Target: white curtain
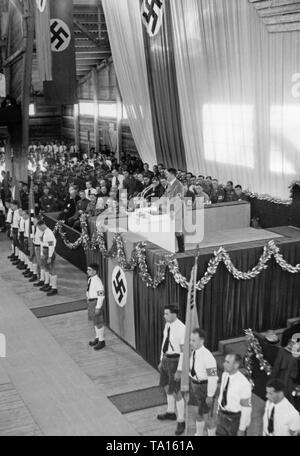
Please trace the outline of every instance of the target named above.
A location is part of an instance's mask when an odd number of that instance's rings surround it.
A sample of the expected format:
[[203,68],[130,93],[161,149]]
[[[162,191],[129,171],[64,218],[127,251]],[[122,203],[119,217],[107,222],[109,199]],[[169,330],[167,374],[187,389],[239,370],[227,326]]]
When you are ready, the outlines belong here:
[[106,20],[114,64],[118,81],[124,104],[126,108],[129,123],[133,136],[136,145],[142,160],[148,163],[152,166],[156,163],[156,156],[150,103],[146,62],[143,39],[143,35],[140,4],[139,0],[103,0],[102,3]]
[[287,199],[289,195],[288,187],[291,181],[300,177],[300,98],[295,98],[292,91],[293,75],[300,72],[300,32],[269,33],[254,7],[248,0],[171,0],[174,29],[175,54],[183,130],[188,170],[201,174],[212,175],[224,182],[231,180],[259,193],[264,193]]

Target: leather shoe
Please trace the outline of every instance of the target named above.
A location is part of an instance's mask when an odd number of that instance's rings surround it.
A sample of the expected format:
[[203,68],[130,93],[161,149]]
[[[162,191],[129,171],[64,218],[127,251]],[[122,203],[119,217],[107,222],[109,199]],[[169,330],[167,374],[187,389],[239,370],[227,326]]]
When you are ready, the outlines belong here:
[[28,279],[33,277],[34,275],[34,273],[30,271],[27,271],[29,272],[25,272],[27,273],[23,275],[27,278],[28,278]]
[[45,281],[40,281],[36,283],[35,282],[33,286],[36,287],[41,287],[45,285],[44,282]]
[[96,346],[94,346],[94,350],[97,351],[101,350],[101,349],[105,348],[106,344],[105,341],[101,341],[100,343],[100,340]]
[[177,428],[175,432],[175,435],[178,436],[184,433],[185,429],[185,422],[181,422],[179,423],[178,421],[177,426]]
[[98,345],[99,341],[99,340],[97,337],[94,341],[91,341],[89,342],[89,346],[94,347]]
[[175,413],[171,413],[167,412],[163,414],[159,414],[157,417],[158,420],[165,421],[165,420],[176,421],[177,419],[177,417]]
[[8,258],[8,259],[12,260],[16,259],[15,255],[13,254],[12,254],[6,258]]
[[45,284],[44,286],[40,288],[40,291],[47,292],[48,292],[52,289],[50,285],[49,284]]
[[34,275],[30,278],[29,282],[31,282],[32,283],[37,281],[38,279],[39,278],[35,275]]
[[20,260],[16,260],[11,263],[15,266],[17,266],[22,262]]
[[55,289],[50,289],[52,290],[48,292],[47,295],[49,297],[50,297],[54,296],[58,294],[58,291]]

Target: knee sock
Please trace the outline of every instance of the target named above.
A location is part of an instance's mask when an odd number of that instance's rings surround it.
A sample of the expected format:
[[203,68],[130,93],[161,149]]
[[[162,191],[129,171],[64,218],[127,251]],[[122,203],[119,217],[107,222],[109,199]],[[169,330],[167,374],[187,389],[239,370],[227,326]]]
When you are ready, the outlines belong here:
[[27,259],[27,264],[28,268],[32,273],[33,271],[32,266],[33,268],[32,262],[29,261],[28,256]]
[[196,436],[202,436],[204,435],[204,431],[205,423],[204,421],[196,421]]
[[52,288],[52,289],[56,290],[57,288],[57,276],[50,275],[50,284]]
[[17,258],[19,254],[19,250],[16,246],[15,248],[15,255]]
[[167,405],[168,403],[167,409],[167,413],[175,413],[175,399],[173,395],[169,395],[168,393],[167,398]]
[[50,276],[49,272],[45,271],[45,285],[49,285],[50,283]]
[[41,275],[40,279],[43,283],[45,280],[45,270],[42,269],[41,271]]
[[180,422],[184,422],[185,420],[185,403],[183,399],[179,400],[181,401],[176,401],[177,415],[177,421]]
[[37,275],[37,264],[32,264],[32,271],[34,275]]
[[212,428],[214,429],[210,429],[206,430],[208,431],[208,436],[216,436],[216,428]]
[[104,327],[100,329],[98,329],[98,338],[100,342],[104,341]]

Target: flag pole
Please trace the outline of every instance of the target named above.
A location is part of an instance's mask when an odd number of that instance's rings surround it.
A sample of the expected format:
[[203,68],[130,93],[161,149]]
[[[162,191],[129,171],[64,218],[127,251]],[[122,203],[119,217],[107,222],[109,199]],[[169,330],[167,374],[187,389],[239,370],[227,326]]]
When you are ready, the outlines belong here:
[[187,334],[185,342],[189,345],[186,347],[185,354],[188,358],[186,362],[188,370],[188,380],[187,386],[184,393],[185,397],[185,420],[186,424],[185,431],[185,436],[188,436],[189,430],[189,400],[190,396],[189,391],[189,370],[190,348],[190,339],[191,331],[195,329],[192,325],[196,320],[198,321],[197,315],[196,300],[196,290],[198,267],[198,259],[200,254],[199,249],[199,243],[197,246],[197,252],[195,256],[195,260],[191,275],[189,286],[189,290],[187,304],[187,313],[186,330]]

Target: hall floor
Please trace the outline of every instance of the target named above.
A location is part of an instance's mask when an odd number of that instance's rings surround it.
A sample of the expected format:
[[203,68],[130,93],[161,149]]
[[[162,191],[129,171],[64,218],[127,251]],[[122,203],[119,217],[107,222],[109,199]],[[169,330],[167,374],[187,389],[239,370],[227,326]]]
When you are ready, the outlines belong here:
[[[33,313],[37,307],[50,306],[48,298],[40,292],[28,288],[27,282],[6,258],[9,253],[9,243],[4,239],[0,244],[0,332],[6,336],[7,344],[7,358],[0,360],[0,435],[125,435],[174,436],[174,423],[160,423],[155,416],[165,409],[164,405],[136,411],[122,415],[108,397],[158,386],[158,372],[146,363],[138,354],[107,329],[107,349],[97,353],[88,346],[88,342],[93,336],[92,324],[87,319],[86,311],[76,311],[37,319]],[[66,300],[82,300],[81,290],[86,288],[86,276],[63,260],[58,260],[64,267],[65,277],[61,277],[61,284],[73,280],[72,295],[63,294]],[[260,432],[260,427],[263,402],[254,396],[253,426],[248,433],[254,435]],[[190,415],[189,436],[195,433],[194,418],[195,410],[191,406]]]

